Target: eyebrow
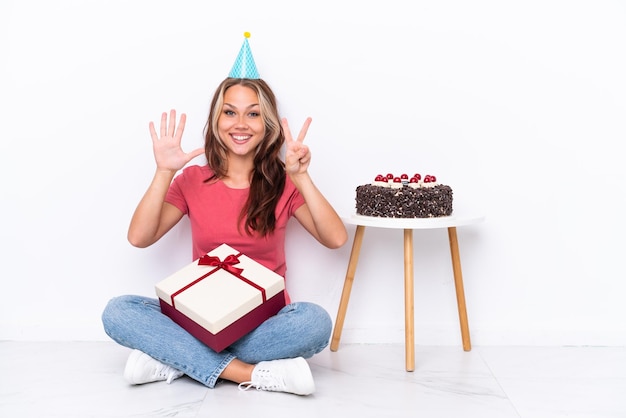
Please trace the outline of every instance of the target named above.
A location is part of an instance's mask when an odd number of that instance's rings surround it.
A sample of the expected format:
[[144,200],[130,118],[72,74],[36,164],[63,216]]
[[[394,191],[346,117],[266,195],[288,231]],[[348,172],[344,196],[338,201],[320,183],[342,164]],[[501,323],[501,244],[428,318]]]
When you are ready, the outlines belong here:
[[[225,102],[224,105],[225,106],[227,106],[231,108],[237,109],[237,107],[229,103]],[[258,103],[255,103],[250,105],[245,109],[250,109],[256,106],[260,106],[259,105]]]

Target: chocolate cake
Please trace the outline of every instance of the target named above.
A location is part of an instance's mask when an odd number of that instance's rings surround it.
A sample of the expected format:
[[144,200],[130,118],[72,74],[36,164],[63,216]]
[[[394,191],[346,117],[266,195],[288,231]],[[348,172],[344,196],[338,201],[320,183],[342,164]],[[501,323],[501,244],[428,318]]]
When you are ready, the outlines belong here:
[[356,188],[356,214],[366,216],[392,218],[427,218],[447,216],[451,215],[453,210],[453,193],[450,186],[437,183],[436,177],[431,175],[425,175],[423,181],[420,174],[416,174],[409,178],[407,174],[396,176],[390,173],[385,176],[381,175],[376,176],[375,180],[370,184],[361,185]]

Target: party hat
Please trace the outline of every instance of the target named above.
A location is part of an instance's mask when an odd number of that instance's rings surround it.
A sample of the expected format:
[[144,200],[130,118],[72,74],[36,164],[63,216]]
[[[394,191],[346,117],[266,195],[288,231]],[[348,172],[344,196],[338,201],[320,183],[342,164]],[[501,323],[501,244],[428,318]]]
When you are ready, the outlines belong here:
[[260,77],[257,70],[248,41],[250,34],[249,32],[244,32],[244,41],[237,57],[228,77],[232,78],[236,78],[259,79]]

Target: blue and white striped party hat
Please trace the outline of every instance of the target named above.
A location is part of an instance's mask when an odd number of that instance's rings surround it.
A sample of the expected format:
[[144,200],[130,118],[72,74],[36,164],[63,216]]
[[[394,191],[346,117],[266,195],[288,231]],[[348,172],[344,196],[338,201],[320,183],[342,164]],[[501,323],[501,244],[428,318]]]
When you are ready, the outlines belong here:
[[228,77],[233,78],[259,79],[260,77],[256,67],[248,41],[250,34],[249,32],[244,32],[244,41],[237,57]]

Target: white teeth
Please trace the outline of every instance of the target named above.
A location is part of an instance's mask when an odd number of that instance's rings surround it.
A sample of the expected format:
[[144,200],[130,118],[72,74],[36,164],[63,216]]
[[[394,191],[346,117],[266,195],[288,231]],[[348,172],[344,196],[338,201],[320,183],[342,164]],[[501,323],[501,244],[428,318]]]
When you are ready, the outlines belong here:
[[241,141],[251,138],[248,136],[233,136],[233,139],[240,141]]

